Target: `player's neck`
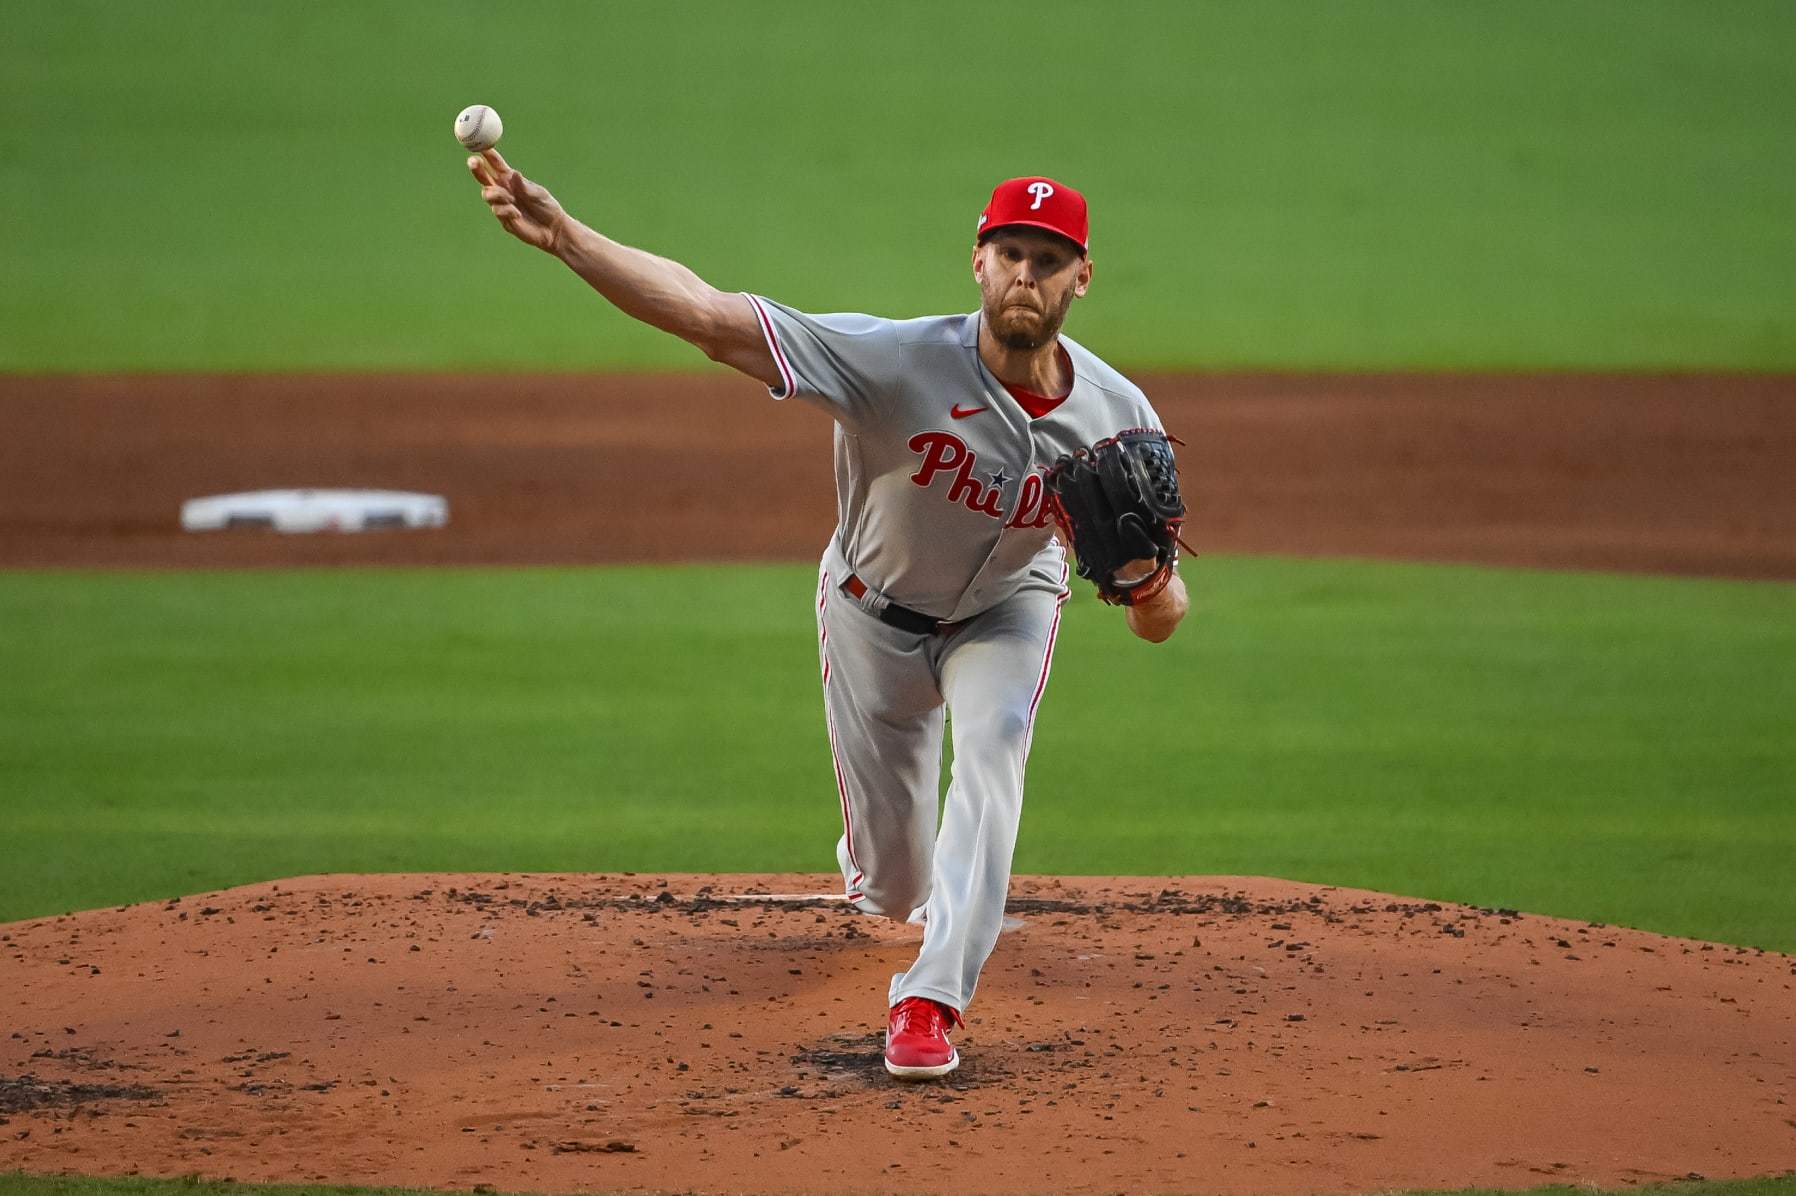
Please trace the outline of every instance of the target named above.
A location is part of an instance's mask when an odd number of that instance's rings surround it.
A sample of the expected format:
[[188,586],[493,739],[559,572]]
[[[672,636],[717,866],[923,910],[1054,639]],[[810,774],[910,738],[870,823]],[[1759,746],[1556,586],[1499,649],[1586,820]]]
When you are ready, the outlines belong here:
[[982,362],[1000,382],[1041,395],[1053,397],[1065,394],[1073,382],[1070,362],[1061,346],[1057,335],[1047,343],[1034,350],[1013,349],[998,342],[982,319],[979,333],[978,348]]

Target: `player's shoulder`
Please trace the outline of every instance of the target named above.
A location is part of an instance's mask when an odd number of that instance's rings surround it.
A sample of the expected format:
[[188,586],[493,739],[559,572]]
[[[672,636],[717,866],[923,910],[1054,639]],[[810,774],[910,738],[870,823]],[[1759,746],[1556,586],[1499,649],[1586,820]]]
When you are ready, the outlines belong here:
[[748,297],[758,307],[770,310],[798,323],[811,325],[822,329],[851,335],[884,332],[895,322],[885,317],[855,312],[811,312],[772,298],[751,293]]
[[964,313],[948,315],[932,315],[892,321],[895,336],[899,343],[909,347],[946,346],[959,346],[968,343],[966,337],[968,322],[977,318]]
[[961,314],[898,318],[855,312],[812,313],[762,296],[750,296],[754,300],[771,307],[793,320],[821,330],[845,336],[874,338],[907,348],[934,345],[952,345],[962,343],[968,316]]
[[1075,377],[1103,392],[1126,402],[1146,404],[1148,399],[1140,387],[1091,351],[1069,337],[1062,335],[1060,339],[1073,364]]

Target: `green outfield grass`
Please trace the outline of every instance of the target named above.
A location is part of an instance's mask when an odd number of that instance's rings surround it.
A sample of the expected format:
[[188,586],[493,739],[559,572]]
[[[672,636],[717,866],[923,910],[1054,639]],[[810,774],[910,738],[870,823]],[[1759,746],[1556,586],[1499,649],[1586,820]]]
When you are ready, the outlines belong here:
[[1131,366],[1795,368],[1796,89],[1788,85],[1796,6],[1777,0],[1315,4],[1305,0],[1031,4],[1027,19],[992,26],[951,0],[888,6],[769,2],[618,5],[406,0],[124,5],[97,0],[13,0],[0,44],[1,193],[0,371],[698,366],[693,350],[603,311],[575,278],[499,234],[466,179],[449,124],[463,104],[489,101],[507,118],[506,151],[605,231],[687,261],[723,287],[760,289],[806,308],[908,315],[973,306],[965,259],[979,206],[998,177],[1040,171],[1080,184],[1093,201],[1097,284],[1070,329],[1103,355]]
[[[12,920],[298,874],[366,870],[830,870],[839,821],[822,723],[810,605],[815,573],[802,566],[688,566],[679,585],[661,568],[213,573],[0,573],[1,919]],[[1023,873],[1265,874],[1583,918],[1788,951],[1796,950],[1796,739],[1796,586],[1368,563],[1216,558],[1191,568],[1198,613],[1165,647],[1132,641],[1117,614],[1081,593],[1069,606],[1054,676],[1038,722],[1017,869]]]

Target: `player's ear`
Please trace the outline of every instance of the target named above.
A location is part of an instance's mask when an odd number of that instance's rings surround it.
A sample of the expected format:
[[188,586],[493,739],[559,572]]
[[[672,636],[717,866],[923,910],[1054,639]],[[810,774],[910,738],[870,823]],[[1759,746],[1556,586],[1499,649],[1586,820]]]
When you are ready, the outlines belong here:
[[1088,255],[1082,258],[1075,281],[1074,292],[1075,297],[1083,297],[1088,290],[1092,279],[1093,267],[1090,257]]
[[976,242],[972,250],[972,261],[973,275],[977,281],[983,282],[983,253],[984,245]]

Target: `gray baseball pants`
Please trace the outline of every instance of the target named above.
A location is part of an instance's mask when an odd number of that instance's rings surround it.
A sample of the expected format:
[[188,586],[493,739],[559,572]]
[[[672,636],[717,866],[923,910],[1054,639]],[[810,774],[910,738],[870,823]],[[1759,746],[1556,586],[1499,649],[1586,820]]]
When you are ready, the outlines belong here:
[[[848,569],[831,546],[820,571],[817,618],[826,718],[845,830],[836,850],[849,901],[864,911],[902,920],[923,909],[925,934],[917,961],[890,982],[889,1005],[914,995],[966,1010],[1000,932],[1022,805],[1025,766],[1037,708],[1045,690],[1066,589],[1065,558],[1049,552],[1018,593],[947,632],[921,636],[881,622],[868,608],[880,601],[875,593],[857,601],[841,588]],[[944,722],[952,729],[953,766],[945,799],[940,799]]]

